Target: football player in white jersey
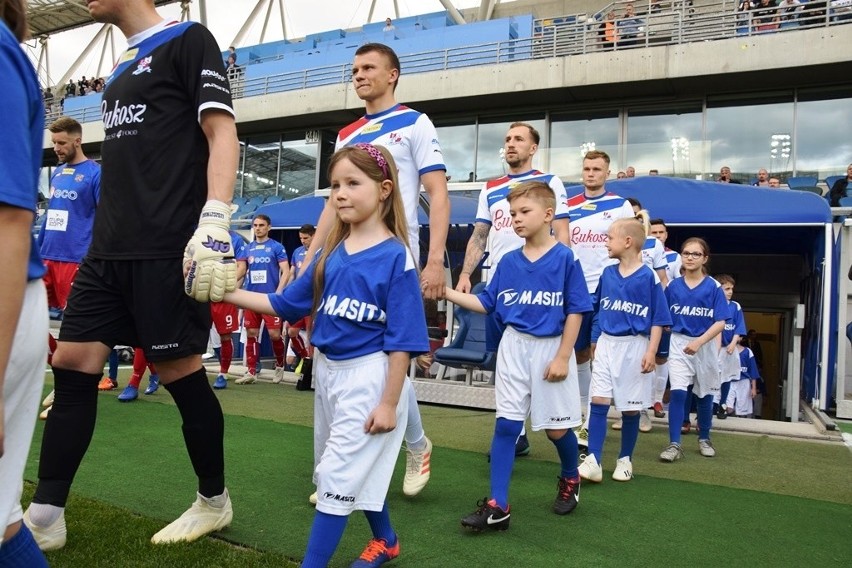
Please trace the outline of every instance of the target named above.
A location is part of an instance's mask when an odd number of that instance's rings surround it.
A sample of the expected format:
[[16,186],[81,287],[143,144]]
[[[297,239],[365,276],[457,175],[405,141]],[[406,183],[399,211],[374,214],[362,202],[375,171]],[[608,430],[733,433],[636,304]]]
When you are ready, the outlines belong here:
[[[664,329],[657,354],[654,387],[654,416],[658,418],[664,418],[663,403],[668,377],[668,359],[671,334],[670,326]],[[665,258],[667,263],[666,272],[669,282],[682,276],[681,271],[682,261],[678,252],[665,247]],[[657,238],[664,246],[668,236],[666,224],[663,219],[650,219],[650,236]]]

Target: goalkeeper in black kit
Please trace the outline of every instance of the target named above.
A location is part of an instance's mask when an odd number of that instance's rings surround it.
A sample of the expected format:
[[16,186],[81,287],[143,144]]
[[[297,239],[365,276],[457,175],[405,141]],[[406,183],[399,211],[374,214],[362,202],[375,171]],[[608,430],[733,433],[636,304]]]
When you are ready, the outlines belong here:
[[66,542],[65,506],[72,482],[92,438],[96,417],[97,387],[107,355],[115,344],[140,346],[159,370],[162,383],[172,396],[181,415],[183,438],[198,481],[197,496],[189,509],[151,538],[154,543],[190,541],[229,525],[233,514],[224,476],[223,415],[201,363],[211,325],[208,301],[218,301],[236,286],[236,270],[228,232],[239,149],[229,86],[217,44],[207,29],[197,23],[164,21],[154,9],[154,0],[87,0],[88,11],[97,22],[115,24],[128,39],[128,48],[109,77],[102,101],[104,133],[100,206],[95,217],[92,245],[78,272],[69,300],[53,361],[56,394],[42,440],[38,486],[24,519],[43,551],[61,548]]

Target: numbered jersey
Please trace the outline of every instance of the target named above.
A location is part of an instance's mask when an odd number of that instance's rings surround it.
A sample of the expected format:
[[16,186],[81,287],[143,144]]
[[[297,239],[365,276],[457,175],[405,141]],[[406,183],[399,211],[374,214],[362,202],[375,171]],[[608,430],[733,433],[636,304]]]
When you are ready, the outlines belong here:
[[307,249],[303,246],[299,246],[294,252],[292,259],[292,263],[295,268],[295,276],[298,277],[301,271],[301,268],[304,262],[305,257],[307,253]]
[[280,263],[288,260],[284,246],[272,239],[268,239],[261,243],[253,241],[246,246],[245,253],[247,264],[247,273],[244,286],[246,290],[264,293],[274,293],[277,289],[280,282],[281,272]]
[[62,164],[55,169],[50,184],[51,196],[39,239],[42,258],[56,261],[80,263],[85,255],[91,242],[95,213],[100,197],[100,188],[101,166],[92,160],[87,160],[75,165]]

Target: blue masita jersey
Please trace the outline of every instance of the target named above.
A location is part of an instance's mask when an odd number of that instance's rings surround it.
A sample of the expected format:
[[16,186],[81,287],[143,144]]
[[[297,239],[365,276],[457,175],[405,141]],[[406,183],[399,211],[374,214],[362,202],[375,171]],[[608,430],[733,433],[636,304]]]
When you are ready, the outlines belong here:
[[756,360],[752,351],[748,348],[745,348],[739,353],[741,366],[741,374],[738,380],[759,380],[760,378],[759,372],[757,368]]
[[87,252],[92,239],[92,229],[97,205],[100,198],[100,184],[101,166],[92,160],[86,160],[76,165],[61,164],[55,170],[50,182],[51,196],[39,239],[42,258],[57,261],[80,263]]
[[[0,93],[0,122],[3,126],[3,134],[0,139],[0,203],[35,212],[38,196],[38,175],[41,167],[44,124],[44,110],[41,92],[34,69],[14,36],[0,18],[0,75],[4,80],[4,85]],[[32,240],[27,275],[28,280],[40,279],[45,272],[36,243]]]
[[231,242],[235,260],[238,261],[247,261],[247,254],[246,250],[247,244],[241,235],[232,230],[229,233],[231,237]]
[[592,311],[592,306],[582,269],[570,248],[556,244],[551,249],[535,262],[528,260],[520,248],[506,254],[498,266],[492,279],[484,291],[477,296],[487,311],[496,313],[498,323],[502,326],[511,326],[518,331],[537,337],[554,337],[562,334],[567,315]]
[[729,313],[727,317],[725,327],[721,334],[722,347],[730,344],[734,335],[745,336],[747,333],[742,308],[735,300],[728,303]]
[[273,239],[268,239],[261,243],[253,241],[246,246],[245,253],[247,260],[247,274],[244,288],[249,291],[265,293],[274,293],[277,289],[280,282],[280,262],[289,260],[283,245]]
[[612,336],[650,335],[651,326],[670,326],[672,322],[665,296],[658,275],[644,264],[626,278],[619,273],[619,265],[608,266],[603,270],[593,302],[598,306],[599,325],[602,332]]
[[727,301],[719,283],[706,275],[701,283],[692,289],[688,287],[684,278],[678,278],[669,283],[665,290],[665,296],[668,302],[672,317],[672,332],[681,334],[691,337],[698,337],[705,333],[716,321],[725,321],[728,311]]
[[[391,238],[368,249],[352,254],[346,252],[344,244],[339,245],[329,256],[326,263],[323,297],[314,319],[310,342],[331,360],[344,360],[379,352],[407,352],[414,356],[428,352],[429,346],[425,315],[419,281],[414,260],[406,246],[396,239]],[[312,263],[303,277],[296,280],[280,294],[270,294],[269,298],[274,310],[284,321],[297,321],[311,312],[313,297],[313,274],[316,263]]]
[[308,250],[303,246],[299,246],[294,252],[292,259],[292,263],[295,267],[295,276],[298,277],[301,271],[301,268]]

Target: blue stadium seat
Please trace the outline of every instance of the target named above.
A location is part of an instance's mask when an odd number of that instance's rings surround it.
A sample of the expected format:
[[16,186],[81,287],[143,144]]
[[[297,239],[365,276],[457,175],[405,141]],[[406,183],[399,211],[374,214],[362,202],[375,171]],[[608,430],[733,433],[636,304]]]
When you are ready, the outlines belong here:
[[[496,363],[496,353],[486,351],[485,347],[487,315],[472,312],[456,305],[454,313],[459,322],[458,330],[450,343],[445,347],[441,347],[435,351],[435,361],[448,367],[466,370],[466,383],[471,384],[474,370],[494,371]],[[472,288],[472,293],[478,293],[484,289],[484,284],[480,283]],[[443,372],[439,376],[443,376]]]
[[822,196],[823,192],[822,188],[815,186],[790,186],[791,190],[801,191],[805,191],[813,193]]
[[839,199],[839,203],[841,207],[852,207],[852,196],[848,197],[842,197]]
[[787,179],[788,186],[792,189],[797,189],[800,187],[812,187],[816,186],[818,182],[818,178],[810,176],[802,176],[798,177],[791,177]]
[[256,195],[249,198],[246,204],[248,206],[254,206],[255,208],[263,204],[264,200],[267,197],[263,195]]
[[279,195],[269,195],[264,199],[263,204],[279,203],[279,202],[283,201],[283,197]]
[[845,175],[838,175],[834,176],[829,176],[825,178],[825,182],[829,190],[832,188],[832,187],[837,181],[846,177]]

